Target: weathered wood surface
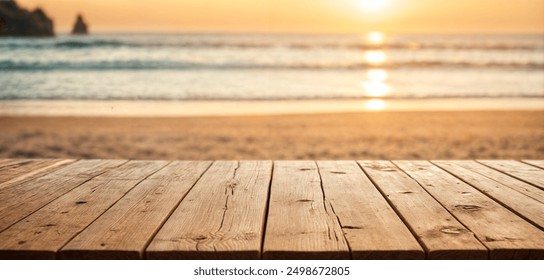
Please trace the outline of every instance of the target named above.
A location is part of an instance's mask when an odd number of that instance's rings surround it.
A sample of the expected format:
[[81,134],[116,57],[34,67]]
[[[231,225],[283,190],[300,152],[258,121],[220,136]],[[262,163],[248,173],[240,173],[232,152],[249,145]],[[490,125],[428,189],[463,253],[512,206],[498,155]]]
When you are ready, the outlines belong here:
[[17,182],[11,185],[3,187],[0,191],[0,233],[13,224],[66,193],[97,176],[126,162],[126,161],[85,160],[84,160],[82,160],[67,166],[41,177],[29,181]]
[[338,219],[328,199],[324,194],[317,165],[312,161],[275,161],[266,232],[265,236],[263,258],[268,259],[283,259],[287,258],[306,259],[348,259],[350,255],[348,244]]
[[46,172],[72,162],[75,160],[44,159],[32,159],[28,160],[20,159],[7,159],[0,161],[0,189],[6,186],[20,181],[27,180]]
[[182,202],[156,236],[147,249],[147,257],[151,259],[259,259],[261,255],[262,239],[272,167],[272,161],[217,161],[212,165]]
[[542,169],[544,169],[544,160],[521,160],[524,162],[534,166],[538,167]]
[[324,195],[337,217],[349,246],[353,259],[425,259],[425,253],[410,231],[360,168],[355,161],[317,161],[321,177]]
[[174,162],[151,176],[140,184],[137,188],[130,192],[92,224],[65,246],[61,251],[61,258],[66,259],[141,259],[148,243],[174,209],[209,166],[212,162]]
[[427,191],[462,223],[467,226],[486,247],[490,250],[489,255],[491,259],[544,259],[544,232],[502,206],[476,189],[436,166],[427,161],[394,161],[397,165],[413,178]]
[[[508,209],[529,221],[542,230],[544,230],[544,204],[541,202],[523,193],[518,191],[514,188],[510,188],[509,184],[514,178],[500,182],[491,179],[473,170],[482,170],[487,168],[478,165],[478,163],[471,161],[434,161],[435,164],[472,186],[493,199]],[[543,191],[535,188],[532,193],[537,193],[542,197]],[[526,189],[530,187],[529,185]]]
[[167,162],[144,162],[134,161],[109,171],[93,179],[74,189],[0,233],[0,258],[54,259],[61,248],[77,234],[90,224],[140,182],[164,166]]
[[480,174],[487,179],[483,179],[487,181],[491,180],[503,186],[513,189],[542,203],[544,203],[544,190],[532,185],[517,179],[504,173],[488,167],[474,161],[439,161],[442,163],[454,163],[462,167],[466,170],[470,170],[469,174],[470,173],[474,176],[479,177]]
[[401,217],[411,229],[425,248],[429,259],[485,259],[488,255],[487,249],[474,236],[469,230],[458,221],[438,202],[416,182],[392,163],[385,161],[360,161],[359,163],[374,182]]
[[541,186],[543,173],[542,161],[358,161],[206,161],[190,162],[184,161],[56,160],[0,159],[0,259],[293,259],[544,259],[544,191]]
[[490,167],[505,173],[514,177],[518,179],[534,185],[544,190],[544,171],[540,168],[523,163],[518,161],[510,160],[502,160],[498,161],[488,160],[480,160],[480,162]]

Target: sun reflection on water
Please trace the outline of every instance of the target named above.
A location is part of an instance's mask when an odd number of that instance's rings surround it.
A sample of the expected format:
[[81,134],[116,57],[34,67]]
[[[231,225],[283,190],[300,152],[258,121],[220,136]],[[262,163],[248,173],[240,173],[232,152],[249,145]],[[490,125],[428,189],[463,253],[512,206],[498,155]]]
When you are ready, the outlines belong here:
[[366,51],[364,55],[364,59],[370,64],[374,65],[378,65],[382,64],[387,60],[387,56],[385,52],[381,50],[373,50],[369,51]]
[[372,69],[367,72],[367,79],[369,80],[363,82],[362,85],[366,96],[377,97],[381,97],[389,94],[390,90],[390,86],[385,82],[388,78],[388,72],[382,69]]
[[[366,73],[366,79],[361,84],[365,96],[370,97],[382,97],[386,96],[391,92],[391,88],[387,82],[389,78],[389,73],[384,69],[385,65],[384,65],[387,60],[387,53],[382,49],[385,39],[385,35],[381,32],[371,32],[366,35],[367,43],[371,44],[381,49],[369,50],[364,53],[364,59],[371,67]],[[371,111],[377,111],[384,110],[387,106],[387,102],[382,99],[377,98],[373,98],[364,102],[364,109]]]
[[[370,97],[383,97],[389,94],[391,90],[390,86],[386,82],[389,77],[389,73],[383,68],[388,56],[384,50],[379,49],[377,50],[369,50],[364,53],[364,58],[367,63],[373,67],[366,72],[366,80],[362,82],[361,86],[362,86],[365,96]],[[365,102],[364,106],[366,110],[375,111],[384,110],[387,106],[387,102],[382,99],[374,98]],[[380,32],[372,32],[366,35],[368,44],[369,43],[376,46],[380,46],[384,43],[385,35]]]
[[364,104],[365,109],[372,111],[378,111],[383,110],[387,107],[387,103],[384,100],[380,99],[371,99],[367,101],[366,100],[365,106]]
[[389,76],[387,71],[382,69],[372,69],[367,72],[367,76],[368,80],[375,82],[383,82],[387,80]]
[[381,97],[387,95],[390,91],[390,87],[385,83],[381,82],[365,81],[363,84],[365,91],[366,96],[375,97]]

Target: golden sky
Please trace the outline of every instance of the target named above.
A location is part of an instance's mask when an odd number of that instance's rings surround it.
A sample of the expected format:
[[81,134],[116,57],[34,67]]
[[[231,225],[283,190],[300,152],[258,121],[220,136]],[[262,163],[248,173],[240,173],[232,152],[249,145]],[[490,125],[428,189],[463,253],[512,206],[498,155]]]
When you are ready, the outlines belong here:
[[18,0],[21,5],[28,8],[42,7],[54,18],[57,31],[66,31],[70,29],[77,13],[82,12],[90,24],[92,31],[192,31],[307,32],[344,32],[355,33],[371,31],[443,33],[458,32],[544,32],[544,0],[538,0],[301,0],[156,0],[152,1],[140,0]]

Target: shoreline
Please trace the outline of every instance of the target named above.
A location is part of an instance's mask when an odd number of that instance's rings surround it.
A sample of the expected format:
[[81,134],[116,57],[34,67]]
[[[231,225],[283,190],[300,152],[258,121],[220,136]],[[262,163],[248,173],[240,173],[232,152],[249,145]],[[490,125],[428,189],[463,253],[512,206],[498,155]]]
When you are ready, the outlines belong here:
[[228,101],[224,100],[210,101],[98,101],[90,100],[8,100],[0,101],[0,116],[5,117],[40,116],[63,117],[181,117],[228,116],[245,116],[309,114],[380,112],[430,112],[453,111],[539,111],[544,110],[544,98],[446,98],[424,99],[342,99],[320,100],[275,100]]

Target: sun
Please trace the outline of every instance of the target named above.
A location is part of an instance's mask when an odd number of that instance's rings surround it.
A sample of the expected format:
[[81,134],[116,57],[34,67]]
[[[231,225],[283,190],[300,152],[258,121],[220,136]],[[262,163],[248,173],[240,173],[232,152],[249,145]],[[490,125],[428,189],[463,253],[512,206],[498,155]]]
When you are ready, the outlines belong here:
[[366,41],[374,45],[380,45],[384,43],[385,37],[383,33],[379,32],[371,32],[366,35]]
[[359,2],[359,4],[364,11],[371,12],[376,12],[382,10],[387,5],[389,0],[358,0]]

